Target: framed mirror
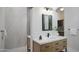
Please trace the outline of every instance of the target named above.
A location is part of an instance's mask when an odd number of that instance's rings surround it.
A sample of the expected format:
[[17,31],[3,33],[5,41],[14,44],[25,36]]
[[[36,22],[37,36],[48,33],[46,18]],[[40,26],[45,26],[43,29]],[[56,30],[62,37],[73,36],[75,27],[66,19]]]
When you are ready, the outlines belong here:
[[52,30],[52,15],[48,15],[42,14],[42,30],[44,31],[48,31]]

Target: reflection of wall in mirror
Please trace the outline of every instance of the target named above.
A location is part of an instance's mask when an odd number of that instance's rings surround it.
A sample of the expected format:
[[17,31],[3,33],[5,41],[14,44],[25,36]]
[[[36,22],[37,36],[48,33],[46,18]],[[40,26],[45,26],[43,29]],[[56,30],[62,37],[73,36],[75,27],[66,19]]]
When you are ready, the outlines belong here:
[[48,15],[44,15],[44,19],[45,27],[43,28],[48,29],[49,29],[48,21],[49,23]]

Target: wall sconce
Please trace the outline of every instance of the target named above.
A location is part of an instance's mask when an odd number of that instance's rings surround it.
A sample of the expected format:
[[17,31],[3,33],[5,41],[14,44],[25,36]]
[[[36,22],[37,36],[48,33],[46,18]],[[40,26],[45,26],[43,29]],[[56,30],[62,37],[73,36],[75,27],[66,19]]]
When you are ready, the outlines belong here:
[[52,15],[53,11],[53,8],[45,7],[43,7],[41,11],[42,14]]
[[52,8],[48,7],[44,7],[46,11],[51,10],[49,11],[54,10]]

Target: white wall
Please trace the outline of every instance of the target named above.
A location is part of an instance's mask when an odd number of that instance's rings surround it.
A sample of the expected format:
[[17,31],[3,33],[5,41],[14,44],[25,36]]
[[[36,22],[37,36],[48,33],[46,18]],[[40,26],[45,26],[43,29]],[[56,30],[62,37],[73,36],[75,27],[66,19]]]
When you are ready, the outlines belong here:
[[34,7],[36,8],[32,8],[32,12],[31,13],[32,17],[31,22],[31,34],[33,38],[39,38],[40,35],[46,36],[48,32],[52,35],[56,35],[57,33],[58,32],[53,30],[51,31],[42,31],[42,13],[49,14],[53,15],[53,28],[56,27],[57,27],[57,22],[58,18],[56,14],[56,12],[52,11],[54,12],[46,12],[42,9],[44,8]]
[[12,7],[8,7],[7,9],[6,7],[6,14],[5,12],[6,16],[5,19],[6,17],[5,24],[7,34],[5,43],[5,47],[9,49],[14,48],[21,47],[25,45],[26,43],[27,31],[26,33],[27,29],[27,8],[23,7],[16,7],[18,8],[14,7],[16,8]]
[[71,51],[78,51],[79,53],[79,30],[77,30],[77,35],[74,35],[74,36],[69,33],[71,32],[67,29],[74,29],[72,28],[77,29],[79,29],[79,8],[77,7],[68,7],[70,8],[65,8],[65,14],[64,12],[65,16],[65,21],[64,19],[65,23],[65,35],[68,39],[68,50]]

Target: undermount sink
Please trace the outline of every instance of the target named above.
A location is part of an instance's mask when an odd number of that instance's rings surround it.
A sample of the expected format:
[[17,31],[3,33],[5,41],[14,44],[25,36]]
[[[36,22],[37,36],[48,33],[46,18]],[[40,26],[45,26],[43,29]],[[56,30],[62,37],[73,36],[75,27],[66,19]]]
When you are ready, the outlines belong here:
[[67,37],[61,36],[51,36],[47,39],[52,39],[56,40],[57,39],[65,38]]

